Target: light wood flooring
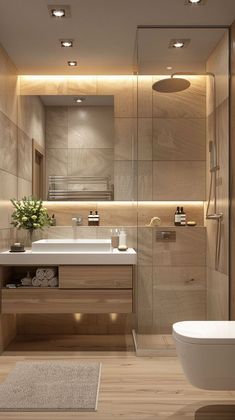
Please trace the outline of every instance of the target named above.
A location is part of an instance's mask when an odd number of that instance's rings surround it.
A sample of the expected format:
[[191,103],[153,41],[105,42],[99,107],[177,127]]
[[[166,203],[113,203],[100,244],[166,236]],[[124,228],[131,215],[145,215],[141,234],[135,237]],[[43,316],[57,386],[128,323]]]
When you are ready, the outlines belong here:
[[[45,346],[45,342],[37,341],[37,352],[29,350],[29,342],[21,343],[21,352],[14,345],[0,357],[0,381],[4,380],[17,361],[24,360],[92,360],[100,361],[102,365],[102,370],[98,409],[97,413],[64,413],[60,412],[50,413],[41,412],[33,413],[0,413],[0,419],[9,420],[72,420],[77,419],[92,420],[196,420],[235,419],[235,392],[225,392],[205,391],[194,388],[186,380],[176,357],[136,357],[134,352],[126,351],[56,351],[42,351]],[[220,404],[222,404],[223,411],[228,411],[222,414]]]

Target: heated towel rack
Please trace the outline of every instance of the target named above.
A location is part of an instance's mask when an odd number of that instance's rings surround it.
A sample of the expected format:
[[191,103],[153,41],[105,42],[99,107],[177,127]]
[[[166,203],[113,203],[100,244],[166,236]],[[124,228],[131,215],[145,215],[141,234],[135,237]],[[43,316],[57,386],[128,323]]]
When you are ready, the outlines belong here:
[[51,201],[94,201],[110,201],[114,199],[114,188],[111,182],[111,177],[90,177],[68,176],[62,176],[54,175],[49,177],[48,200]]

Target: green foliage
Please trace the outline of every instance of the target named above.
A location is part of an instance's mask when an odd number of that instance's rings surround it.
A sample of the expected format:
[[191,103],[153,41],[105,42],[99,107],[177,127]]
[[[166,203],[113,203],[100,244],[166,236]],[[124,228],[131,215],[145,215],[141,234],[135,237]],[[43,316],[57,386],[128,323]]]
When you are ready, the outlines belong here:
[[11,224],[18,229],[22,229],[21,228],[30,230],[41,229],[52,224],[52,220],[50,216],[49,216],[45,207],[43,207],[42,200],[36,200],[31,197],[25,197],[21,200],[12,199],[11,201],[15,209],[12,215],[12,220]]

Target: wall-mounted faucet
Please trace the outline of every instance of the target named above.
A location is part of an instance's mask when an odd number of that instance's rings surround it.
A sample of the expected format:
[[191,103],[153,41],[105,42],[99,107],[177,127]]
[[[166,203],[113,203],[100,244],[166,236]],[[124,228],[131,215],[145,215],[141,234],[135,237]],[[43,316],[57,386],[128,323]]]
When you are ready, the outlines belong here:
[[74,217],[72,218],[72,222],[73,238],[74,240],[77,239],[77,227],[82,225],[83,221],[83,218],[80,216],[76,216],[78,217]]

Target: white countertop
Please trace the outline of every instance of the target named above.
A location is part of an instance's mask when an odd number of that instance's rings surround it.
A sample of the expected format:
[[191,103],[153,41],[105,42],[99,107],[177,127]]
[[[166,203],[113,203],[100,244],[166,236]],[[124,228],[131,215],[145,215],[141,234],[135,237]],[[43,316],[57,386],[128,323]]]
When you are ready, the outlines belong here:
[[132,248],[128,248],[128,251],[118,251],[117,249],[107,252],[71,252],[67,253],[63,252],[47,253],[41,253],[34,252],[30,249],[28,249],[24,252],[12,253],[8,251],[0,253],[0,265],[63,265],[135,265],[137,261],[137,256],[136,251]]

